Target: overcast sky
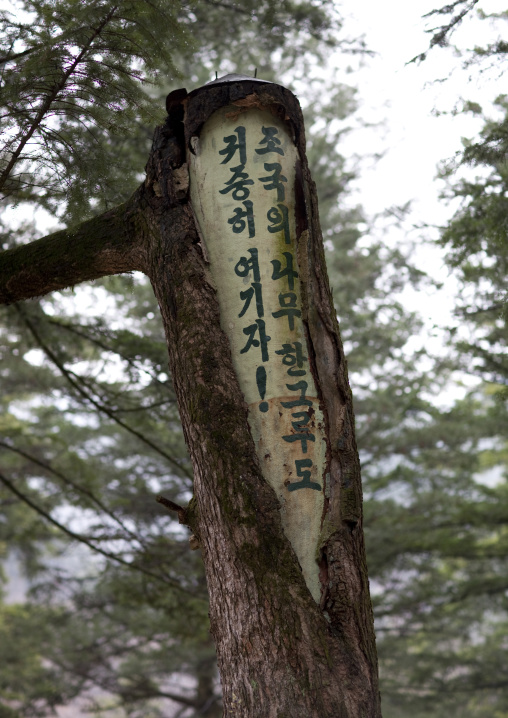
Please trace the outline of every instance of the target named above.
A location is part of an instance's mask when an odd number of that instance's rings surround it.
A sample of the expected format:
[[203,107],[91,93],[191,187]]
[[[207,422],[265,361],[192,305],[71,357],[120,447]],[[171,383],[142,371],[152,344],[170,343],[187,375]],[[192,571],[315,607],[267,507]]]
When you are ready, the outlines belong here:
[[[377,54],[346,79],[358,89],[360,101],[360,116],[367,121],[380,121],[379,127],[353,133],[347,141],[349,151],[383,153],[383,159],[364,165],[357,186],[357,201],[371,213],[378,213],[392,206],[400,206],[411,200],[412,211],[404,234],[394,234],[395,241],[403,241],[408,237],[420,244],[418,259],[420,266],[445,284],[443,291],[407,296],[411,308],[420,310],[430,324],[447,324],[453,320],[451,313],[456,285],[445,266],[438,251],[422,243],[420,239],[426,233],[410,230],[410,224],[443,224],[454,209],[438,198],[442,184],[436,180],[437,165],[461,149],[461,137],[473,137],[481,127],[481,120],[470,115],[451,115],[450,110],[462,107],[462,98],[479,101],[485,105],[504,89],[496,76],[463,70],[460,59],[449,49],[434,48],[425,62],[408,64],[413,57],[428,48],[430,36],[424,32],[432,21],[422,19],[422,15],[441,4],[438,0],[345,0],[341,3],[345,16],[345,26],[351,34],[364,34],[368,48]],[[454,37],[464,47],[472,47],[496,36],[497,31],[493,26],[471,17]],[[502,0],[482,0],[481,7],[488,11],[505,10]]]
[[[431,21],[422,19],[422,14],[439,5],[439,0],[343,0],[348,26],[354,31],[365,33],[367,46],[378,54],[353,76],[361,98],[362,112],[367,119],[385,120],[385,127],[378,132],[364,135],[361,142],[381,146],[386,154],[371,175],[363,177],[364,197],[373,211],[379,211],[387,205],[412,199],[424,203],[435,197],[436,189],[434,179],[437,162],[453,155],[461,146],[461,137],[473,135],[479,127],[478,120],[468,115],[435,115],[435,111],[445,112],[461,106],[461,99],[493,98],[497,91],[487,76],[463,71],[460,60],[451,50],[433,49],[423,64],[407,63],[417,54],[427,49],[430,37],[425,31]],[[487,24],[471,18],[455,37],[464,46],[472,46],[492,34]],[[488,0],[481,5],[493,9],[501,4],[498,0]]]

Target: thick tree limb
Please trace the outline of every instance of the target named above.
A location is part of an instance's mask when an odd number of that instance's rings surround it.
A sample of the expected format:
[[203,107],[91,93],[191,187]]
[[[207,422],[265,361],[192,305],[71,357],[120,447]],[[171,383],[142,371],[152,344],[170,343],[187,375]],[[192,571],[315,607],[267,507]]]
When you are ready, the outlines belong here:
[[140,188],[127,202],[71,229],[62,230],[25,245],[0,253],[0,304],[7,304],[39,296],[83,282],[97,279],[104,276],[144,269],[143,239],[148,231],[146,221],[142,216],[142,189]]

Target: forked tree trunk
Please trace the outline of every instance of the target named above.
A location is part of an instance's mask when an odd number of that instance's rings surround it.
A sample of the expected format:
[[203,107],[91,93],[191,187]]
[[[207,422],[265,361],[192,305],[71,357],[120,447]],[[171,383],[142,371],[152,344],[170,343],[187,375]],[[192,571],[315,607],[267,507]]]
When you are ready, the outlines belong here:
[[[318,217],[316,191],[308,171],[302,115],[296,98],[285,88],[261,81],[230,77],[186,94],[170,96],[168,121],[156,131],[145,182],[127,206],[104,216],[107,228],[122,226],[124,238],[105,237],[97,254],[95,276],[140,268],[150,277],[161,311],[169,350],[170,366],[195,475],[195,496],[184,518],[200,541],[209,589],[211,629],[216,645],[224,696],[224,715],[228,718],[380,718],[377,662],[363,538],[361,482],[347,369],[328,282]],[[253,112],[258,114],[262,134],[256,139],[260,172],[251,188],[279,162],[279,147],[296,152],[294,180],[295,216],[290,218],[286,248],[283,229],[274,239],[281,258],[289,247],[299,291],[280,292],[283,322],[276,326],[291,327],[285,307],[293,308],[293,332],[299,332],[306,367],[289,376],[285,397],[270,394],[270,383],[283,364],[274,365],[275,354],[284,354],[275,336],[262,357],[261,321],[272,321],[274,307],[255,305],[254,290],[268,292],[270,280],[290,279],[272,259],[273,275],[249,278],[252,303],[246,294],[234,311],[244,322],[224,324],[228,300],[222,300],[213,248],[209,247],[200,207],[191,206],[188,165],[199,167],[200,153],[216,143],[217,170],[238,179],[246,166],[241,146]],[[47,290],[41,284],[40,268],[30,290],[30,259],[27,247],[10,253],[0,275],[0,298],[5,302],[24,298],[76,282],[78,256],[72,261],[76,246],[87,246],[87,232],[97,232],[97,221],[74,232],[55,235],[49,240],[56,257],[60,250],[69,269],[69,282],[47,268]],[[223,258],[232,282],[246,275],[250,249],[256,249],[258,227],[267,219],[245,202],[246,193],[237,192],[237,211],[226,229],[238,233],[238,255]],[[309,527],[319,525],[319,535],[310,555],[301,540],[303,513],[296,530],[290,526],[294,499],[315,508],[308,516]],[[287,433],[288,411],[294,410],[299,389],[295,388],[303,372],[314,401],[302,399],[296,413],[322,417],[305,427],[297,423],[296,440]],[[277,448],[294,453],[299,479],[293,465],[286,479],[270,470],[280,459]],[[257,350],[256,384],[239,376],[239,365]],[[283,198],[265,177],[263,188],[273,188],[273,208],[281,208]],[[229,191],[227,182],[216,187],[217,209]],[[202,141],[210,121],[218,129]],[[246,344],[240,351],[230,326]],[[220,133],[231,117],[232,134]],[[259,390],[256,404],[246,386]],[[271,448],[265,455],[260,449],[265,440]],[[259,436],[269,425],[273,436]],[[279,180],[294,181],[279,170]],[[248,138],[246,152],[255,157]],[[282,145],[273,139],[285,136]]]

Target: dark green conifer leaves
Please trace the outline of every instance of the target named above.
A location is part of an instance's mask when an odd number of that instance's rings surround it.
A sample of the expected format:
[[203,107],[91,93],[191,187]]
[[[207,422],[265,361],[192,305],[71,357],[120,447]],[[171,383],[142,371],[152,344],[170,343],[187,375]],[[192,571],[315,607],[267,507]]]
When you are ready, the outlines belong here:
[[144,89],[144,85],[153,81],[161,69],[176,75],[171,53],[191,41],[177,19],[179,4],[160,2],[94,2],[33,0],[14,6],[12,12],[2,11],[1,18],[3,29],[0,52],[2,56],[1,101],[3,108],[0,127],[4,144],[1,152],[0,190],[12,201],[38,201],[54,209],[73,193],[86,197],[101,195],[101,185],[109,175],[108,165],[113,156],[105,144],[105,136],[130,134],[130,125],[140,118],[151,124],[163,114]]
[[449,264],[458,274],[461,285],[456,311],[462,325],[455,338],[461,351],[470,358],[468,370],[490,383],[502,387],[508,386],[508,361],[506,353],[508,330],[508,203],[506,195],[508,188],[508,165],[506,160],[508,148],[508,122],[506,113],[508,108],[506,97],[499,97],[496,102],[497,108],[505,115],[498,121],[486,119],[484,128],[476,142],[467,143],[458,163],[447,169],[448,187],[445,194],[447,200],[460,201],[459,208],[450,223],[443,231],[440,242],[446,249]]
[[[410,426],[401,426],[397,446],[385,470],[370,484],[376,492],[366,508],[371,576],[380,584],[375,606],[385,711],[393,718],[446,718],[497,718],[507,713],[506,655],[508,570],[507,435],[508,431],[507,390],[508,379],[506,309],[507,266],[506,181],[506,99],[497,98],[504,117],[486,122],[479,139],[464,143],[464,150],[442,173],[448,184],[443,198],[458,209],[438,240],[445,249],[451,273],[459,281],[455,307],[456,321],[451,328],[447,367],[468,376],[464,383],[473,388],[446,410],[421,402]],[[446,20],[435,32],[432,44],[445,45],[466,14],[472,20],[481,3],[458,0],[434,12],[431,17]],[[463,64],[469,68],[487,64],[499,73],[505,53],[501,41],[463,55]],[[478,102],[466,102],[465,111],[482,114]]]

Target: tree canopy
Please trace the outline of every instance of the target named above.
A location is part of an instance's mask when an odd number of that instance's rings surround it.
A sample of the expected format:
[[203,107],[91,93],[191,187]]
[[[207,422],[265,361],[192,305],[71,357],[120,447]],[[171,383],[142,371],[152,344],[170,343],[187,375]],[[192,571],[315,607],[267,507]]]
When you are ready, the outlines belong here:
[[[206,589],[200,554],[189,549],[188,532],[154,498],[158,493],[182,505],[192,496],[192,474],[182,435],[156,303],[148,283],[136,274],[100,279],[93,286],[2,309],[2,410],[0,444],[1,546],[6,557],[14,555],[30,580],[28,596],[0,607],[1,716],[47,716],[54,707],[81,700],[105,716],[221,716],[219,683],[208,629]],[[422,329],[418,318],[405,310],[397,296],[402,286],[426,281],[402,251],[390,249],[362,212],[344,201],[354,175],[341,153],[345,121],[355,109],[355,90],[339,84],[332,91],[317,80],[307,83],[309,156],[320,195],[321,216],[337,311],[341,320],[351,373],[365,493],[369,569],[374,592],[385,716],[501,716],[506,708],[506,479],[498,467],[506,464],[506,247],[504,227],[504,123],[487,122],[481,141],[465,148],[463,162],[488,168],[479,178],[450,184],[450,192],[464,203],[441,238],[464,283],[463,303],[457,309],[471,333],[456,332],[446,360],[408,350],[408,339]],[[2,13],[2,171],[3,206],[42,207],[67,227],[126,200],[141,179],[153,127],[164,115],[163,95],[178,85],[203,83],[218,72],[251,67],[265,78],[305,76],[311,58],[322,58],[329,46],[362,49],[345,37],[332,3],[237,3],[79,2],[20,2],[15,14]],[[457,368],[477,374],[484,382],[454,405],[443,408],[436,399]],[[6,248],[38,235],[37,227],[25,222],[15,230],[4,219],[2,239]],[[446,6],[452,21],[476,2]],[[441,28],[442,44],[454,24]],[[490,470],[496,481],[478,480]]]

